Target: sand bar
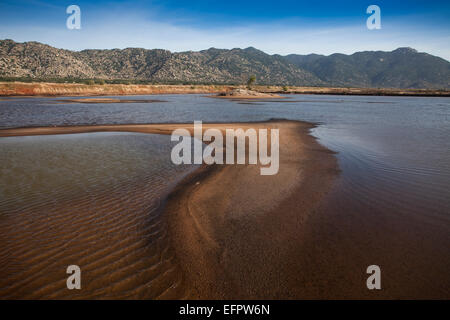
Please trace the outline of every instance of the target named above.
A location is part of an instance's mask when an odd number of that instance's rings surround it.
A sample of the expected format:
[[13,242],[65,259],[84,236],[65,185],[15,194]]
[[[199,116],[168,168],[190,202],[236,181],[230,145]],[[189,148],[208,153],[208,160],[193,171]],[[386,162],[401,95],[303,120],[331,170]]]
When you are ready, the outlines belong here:
[[153,99],[125,99],[103,98],[79,98],[77,99],[71,99],[57,100],[59,104],[70,103],[89,103],[87,104],[96,103],[146,103],[163,102],[167,102],[163,100]]
[[220,94],[209,96],[210,97],[215,98],[230,99],[234,99],[239,100],[244,99],[280,99],[284,98],[284,97],[277,94],[260,92],[248,89],[238,88],[234,88],[234,89],[219,93]]

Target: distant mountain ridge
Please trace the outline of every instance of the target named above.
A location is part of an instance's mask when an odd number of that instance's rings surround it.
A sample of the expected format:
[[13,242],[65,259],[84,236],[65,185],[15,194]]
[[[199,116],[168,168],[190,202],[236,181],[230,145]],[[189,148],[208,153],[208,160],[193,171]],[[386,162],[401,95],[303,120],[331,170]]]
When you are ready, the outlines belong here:
[[373,51],[358,52],[351,55],[335,54],[328,56],[314,55],[289,55],[285,57],[288,61],[301,68],[310,72],[316,76],[322,81],[332,86],[386,87],[405,88],[449,88],[450,84],[450,64],[447,60],[425,53],[420,53],[411,48],[399,48],[391,52]]
[[212,48],[200,51],[175,52],[159,49],[146,49],[136,48],[74,51],[59,49],[36,42],[18,43],[12,40],[0,40],[0,77],[20,77],[41,78],[118,79],[143,80],[157,82],[173,82],[239,84],[244,83],[250,75],[255,75],[259,84],[276,85],[358,87],[413,88],[450,88],[450,62],[438,57],[409,48],[400,48],[391,52],[375,51],[358,52],[351,55],[335,54],[328,56],[314,54],[306,55],[270,55],[251,47],[244,49],[220,49]]

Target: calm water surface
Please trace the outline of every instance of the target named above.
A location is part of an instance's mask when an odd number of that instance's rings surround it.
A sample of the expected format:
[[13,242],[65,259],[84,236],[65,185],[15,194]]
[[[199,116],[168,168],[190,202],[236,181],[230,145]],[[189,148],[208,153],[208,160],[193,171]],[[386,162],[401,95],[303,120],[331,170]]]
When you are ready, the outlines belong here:
[[[450,213],[450,102],[448,98],[398,97],[359,97],[297,95],[281,102],[255,102],[250,104],[224,100],[211,99],[200,95],[165,95],[151,97],[167,101],[163,103],[105,104],[60,104],[53,98],[18,98],[0,102],[0,127],[47,126],[58,125],[136,123],[189,122],[200,120],[205,122],[252,121],[280,118],[310,121],[322,124],[312,132],[323,145],[337,152],[344,178],[364,179],[367,183],[358,182],[361,188],[371,187],[379,189],[390,186],[397,190],[399,185],[413,197],[417,197],[419,191],[424,210],[440,219],[449,220]],[[137,95],[136,99],[146,97]]]
[[[162,95],[155,98],[167,101],[162,103],[104,104],[57,104],[55,98],[17,98],[0,101],[0,127],[12,127],[91,124],[185,122],[200,120],[206,122],[255,121],[276,118],[311,121],[321,124],[311,132],[324,145],[337,153],[341,173],[329,198],[326,214],[316,215],[330,221],[347,221],[351,216],[353,223],[337,229],[332,226],[324,227],[320,219],[311,223],[321,224],[316,233],[333,232],[344,242],[354,242],[359,230],[364,230],[383,241],[370,240],[352,253],[345,245],[333,249],[333,253],[345,252],[359,265],[384,264],[391,274],[390,293],[397,297],[409,296],[401,286],[409,280],[404,274],[409,266],[394,264],[381,248],[385,246],[394,246],[390,253],[395,254],[413,269],[416,265],[419,271],[411,271],[409,277],[416,277],[417,285],[410,290],[410,294],[423,292],[427,297],[449,297],[450,241],[450,98],[333,96],[296,95],[282,101],[242,103],[208,98],[201,95]],[[165,138],[132,134],[95,134],[60,137],[28,137],[0,138],[0,225],[3,233],[20,212],[44,212],[38,207],[72,198],[74,194],[87,196],[99,193],[129,184],[131,180],[158,186],[162,190],[168,186],[168,177],[177,171],[181,177],[188,168],[170,168],[169,151],[160,146]],[[159,194],[157,190],[149,190],[148,197],[153,199]],[[0,258],[4,261],[9,252],[2,252]],[[86,207],[96,205],[86,200]],[[352,267],[342,261],[342,268]],[[350,278],[342,276],[345,281],[355,281]],[[169,173],[167,177],[161,176],[164,171]]]

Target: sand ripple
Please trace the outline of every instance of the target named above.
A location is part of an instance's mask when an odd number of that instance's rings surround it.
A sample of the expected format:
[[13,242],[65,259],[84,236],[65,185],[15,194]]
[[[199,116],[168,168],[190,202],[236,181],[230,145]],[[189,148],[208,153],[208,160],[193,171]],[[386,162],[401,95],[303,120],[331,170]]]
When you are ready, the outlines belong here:
[[[186,174],[186,168],[170,168],[168,162],[159,159],[161,140],[167,137],[132,134],[90,134],[65,137],[6,138],[15,140],[3,140],[0,147],[8,157],[1,160],[2,186],[0,204],[0,299],[28,299],[43,298],[47,299],[136,298],[178,298],[183,296],[183,280],[168,240],[166,221],[161,214],[161,201],[170,186]],[[82,290],[68,290],[66,286],[66,267],[72,264],[79,265],[82,271]],[[88,153],[93,148],[97,153]]]

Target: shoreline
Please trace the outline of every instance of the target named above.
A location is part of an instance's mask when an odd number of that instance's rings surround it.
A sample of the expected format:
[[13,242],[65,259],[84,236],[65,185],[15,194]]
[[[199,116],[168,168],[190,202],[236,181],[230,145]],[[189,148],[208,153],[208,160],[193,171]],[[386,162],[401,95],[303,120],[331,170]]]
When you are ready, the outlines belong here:
[[[106,84],[102,85],[98,84],[90,85],[86,84],[68,83],[24,82],[0,82],[0,97],[54,97],[123,96],[146,95],[185,94],[216,94],[234,89],[246,87],[242,85],[198,85],[194,84],[186,85],[169,85],[157,84],[147,85],[125,84]],[[391,96],[443,97],[450,97],[450,90],[432,89],[406,89],[384,88],[351,88],[329,87],[314,87],[255,85],[254,90],[265,94],[297,94],[330,95]]]
[[[260,165],[204,165],[187,176],[172,189],[164,201],[163,216],[167,222],[170,242],[183,277],[183,298],[202,299],[241,299],[282,298],[289,299],[302,297],[301,279],[298,271],[304,258],[298,250],[305,233],[304,223],[320,204],[332,185],[339,172],[336,158],[333,152],[320,145],[309,131],[317,125],[305,122],[286,120],[271,120],[266,122],[226,123],[203,123],[203,129],[214,128],[221,130],[228,128],[278,128],[280,132],[280,168],[278,174],[271,176],[260,176]],[[0,136],[17,136],[112,131],[169,134],[176,128],[185,128],[192,132],[194,124],[151,124],[147,125],[117,125],[25,128],[5,129],[0,130]]]

